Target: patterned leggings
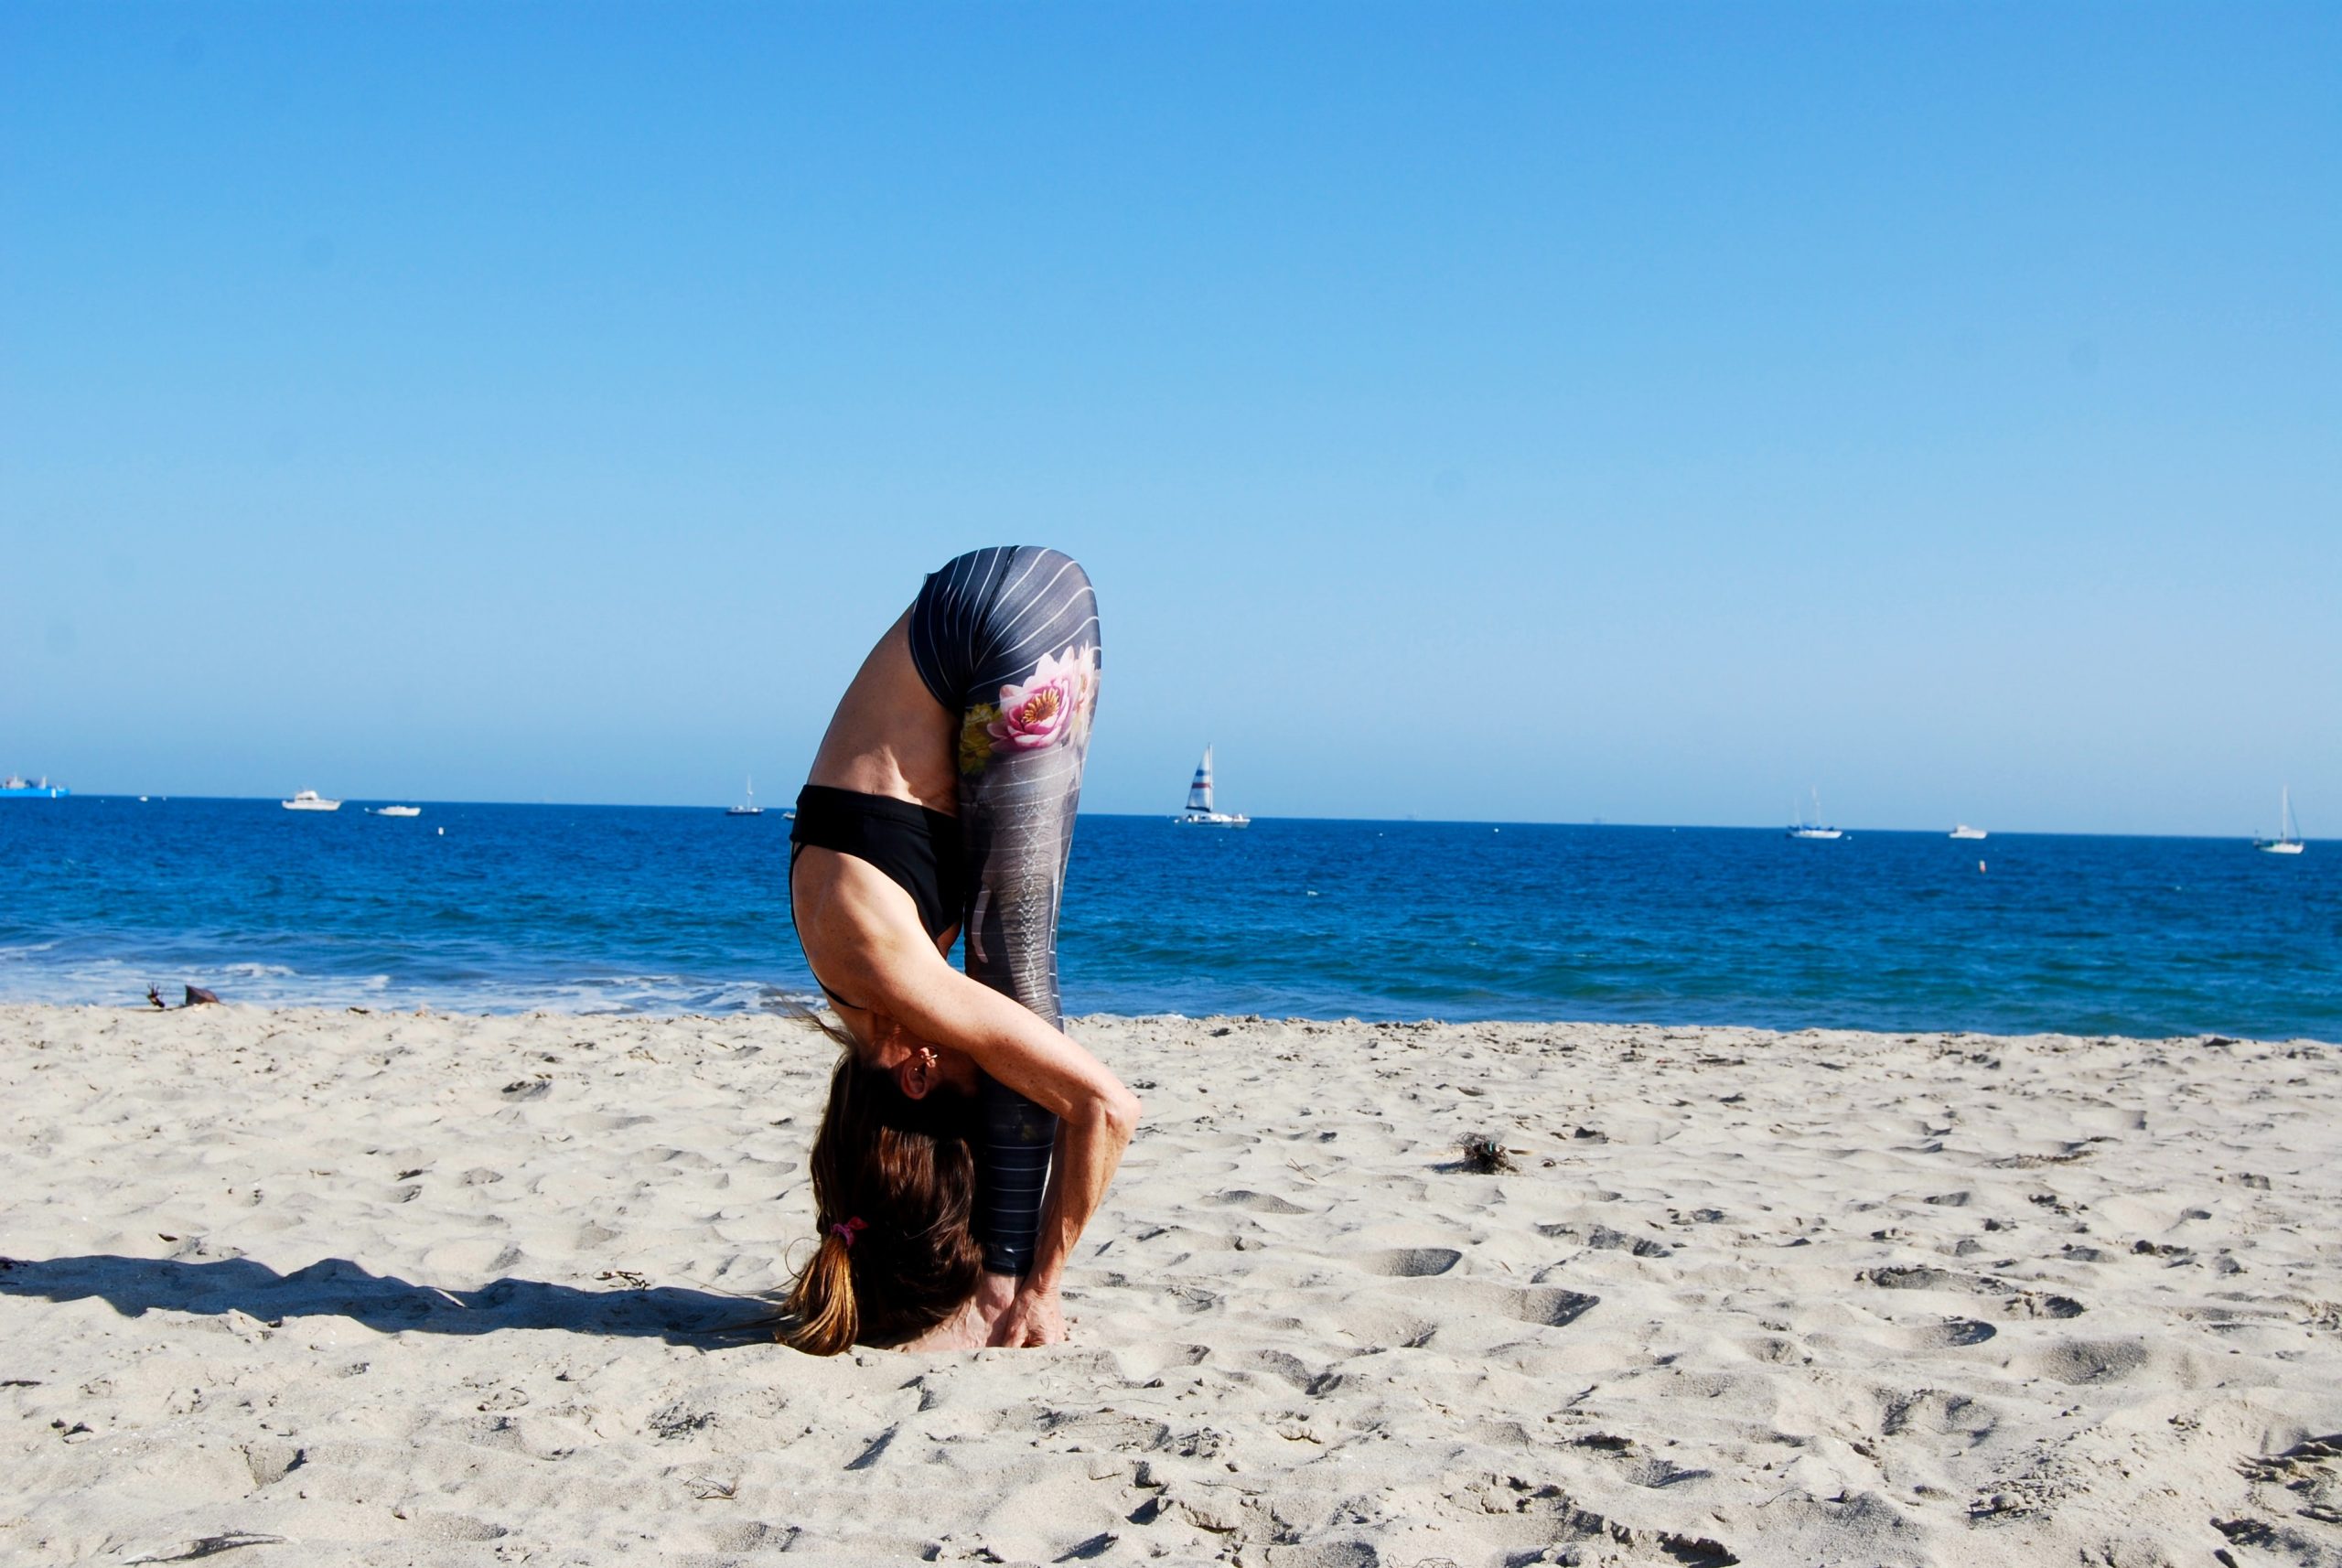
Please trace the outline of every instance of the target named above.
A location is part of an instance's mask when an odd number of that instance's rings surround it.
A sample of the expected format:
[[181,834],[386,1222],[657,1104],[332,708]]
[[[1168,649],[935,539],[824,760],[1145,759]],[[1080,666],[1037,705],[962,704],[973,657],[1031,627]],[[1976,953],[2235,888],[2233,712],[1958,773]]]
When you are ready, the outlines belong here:
[[[912,607],[908,628],[911,655],[921,678],[939,702],[962,716],[958,745],[958,807],[968,895],[962,925],[965,971],[971,977],[1016,1000],[1053,1027],[1061,1025],[1056,936],[1101,664],[1094,591],[1080,565],[1060,552],[1028,546],[984,548],[959,557],[929,575]],[[1057,1127],[1056,1116],[987,1077],[980,1091],[983,1123],[973,1229],[991,1273],[1022,1275],[1031,1264]]]

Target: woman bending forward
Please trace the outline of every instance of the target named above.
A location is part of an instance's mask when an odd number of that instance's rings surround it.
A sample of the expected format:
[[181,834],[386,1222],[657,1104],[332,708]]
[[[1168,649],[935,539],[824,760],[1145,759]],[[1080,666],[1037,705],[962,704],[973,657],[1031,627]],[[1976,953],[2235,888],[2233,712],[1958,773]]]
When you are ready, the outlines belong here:
[[[937,571],[866,659],[835,711],[798,803],[790,869],[793,918],[811,968],[845,1028],[811,1162],[821,1246],[793,1285],[783,1338],[802,1350],[831,1355],[854,1343],[1040,1346],[1064,1337],[1059,1284],[1073,1247],[1111,1182],[1139,1115],[1139,1102],[1093,1056],[1061,1032],[1056,950],[1058,913],[1098,682],[1099,626],[1090,583],[1069,556],[1037,547],[997,547],[966,553]],[[964,975],[947,962],[955,936],[964,937]]]

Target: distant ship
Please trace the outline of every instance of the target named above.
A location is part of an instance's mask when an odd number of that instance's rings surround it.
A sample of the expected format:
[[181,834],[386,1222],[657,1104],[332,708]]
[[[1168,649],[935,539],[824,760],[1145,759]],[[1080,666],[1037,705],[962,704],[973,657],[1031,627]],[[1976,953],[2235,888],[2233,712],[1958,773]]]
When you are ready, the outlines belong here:
[[2297,855],[2303,853],[2304,846],[2291,811],[2289,786],[2281,791],[2281,816],[2279,835],[2272,839],[2255,839],[2254,847],[2263,853]]
[[1954,840],[1970,840],[1980,841],[1984,840],[1989,836],[1986,830],[1961,823],[1955,826],[1948,836]]
[[420,817],[421,808],[410,805],[389,805],[378,808],[367,808],[368,813],[388,817],[407,818]]
[[291,811],[338,811],[343,802],[338,800],[324,800],[314,789],[301,789],[292,799],[279,802],[283,808]]
[[1842,830],[1821,824],[1818,798],[1818,786],[1812,791],[1812,816],[1810,822],[1801,815],[1787,830],[1787,836],[1795,839],[1821,840],[1837,840],[1843,837]]
[[11,774],[0,782],[0,799],[56,799],[67,797],[71,792],[66,787],[53,785],[44,775],[36,782],[27,782],[23,777]]
[[1208,745],[1193,778],[1185,811],[1171,820],[1177,823],[1240,828],[1249,825],[1250,818],[1244,815],[1221,812],[1216,809],[1212,746]]
[[751,775],[747,778],[746,800],[743,803],[727,808],[725,814],[729,817],[751,817],[764,814],[764,809],[754,803],[753,779]]

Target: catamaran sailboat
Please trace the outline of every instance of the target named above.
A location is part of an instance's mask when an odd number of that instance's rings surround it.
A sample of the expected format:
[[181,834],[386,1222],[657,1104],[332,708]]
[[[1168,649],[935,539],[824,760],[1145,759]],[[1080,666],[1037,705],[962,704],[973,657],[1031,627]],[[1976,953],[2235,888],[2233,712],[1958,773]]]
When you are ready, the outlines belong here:
[[1818,800],[1818,786],[1812,790],[1812,816],[1809,822],[1799,813],[1799,819],[1788,828],[1787,836],[1796,839],[1824,840],[1839,840],[1844,835],[1839,828],[1822,825]]
[[725,814],[729,817],[750,817],[763,814],[765,809],[754,803],[753,780],[752,775],[747,778],[746,800],[744,803],[728,808]]
[[2304,846],[2290,810],[2290,791],[2288,786],[2281,791],[2281,819],[2279,835],[2272,839],[2255,839],[2253,847],[2264,853],[2285,854],[2301,854]]
[[1171,820],[1177,823],[1240,828],[1249,825],[1250,817],[1219,811],[1214,805],[1213,748],[1208,745],[1194,776],[1184,812]]

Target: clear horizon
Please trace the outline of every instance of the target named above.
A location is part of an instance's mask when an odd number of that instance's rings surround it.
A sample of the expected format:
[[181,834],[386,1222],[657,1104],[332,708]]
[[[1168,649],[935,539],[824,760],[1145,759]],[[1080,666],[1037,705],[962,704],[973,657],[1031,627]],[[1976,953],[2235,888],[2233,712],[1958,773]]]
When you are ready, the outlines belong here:
[[1200,748],[1216,742],[1224,803],[1260,817],[1778,826],[1812,787],[1836,822],[2226,838],[2272,832],[2283,785],[2313,836],[2342,810],[2342,11],[2305,5],[2027,8],[1282,6],[317,8],[285,4],[82,6],[35,0],[0,21],[0,768],[104,793],[727,804],[752,771],[768,805],[790,800],[844,680],[932,566],[972,545],[1030,540],[1077,553],[1100,587],[1107,670],[1086,802],[1106,815],[1175,811]]
[[[1407,816],[1355,816],[1300,813],[1254,814],[1252,822],[1321,822],[1423,825],[1616,828],[1653,831],[1781,832],[1789,822],[1685,822],[1599,820]],[[346,794],[326,798],[340,800],[345,810],[381,804],[413,804],[424,807],[527,807],[549,809],[638,810],[719,812],[731,801],[639,801],[579,800],[435,799],[427,796]],[[2067,829],[2004,828],[1972,822],[1945,825],[1899,826],[1832,819],[1851,838],[1858,833],[1947,836],[1952,825],[1984,827],[1993,839],[2025,836],[2158,838],[2212,841],[2263,836],[2258,830],[2245,834],[2208,832],[2107,832]],[[70,799],[152,804],[175,800],[266,804],[290,798],[277,795],[211,795],[166,792],[75,791]],[[1176,811],[1106,811],[1085,807],[1079,815],[1144,820],[1175,818]],[[793,790],[790,800],[770,800],[767,810],[777,818],[793,806]],[[2319,835],[2304,832],[2304,843],[2317,843]]]

